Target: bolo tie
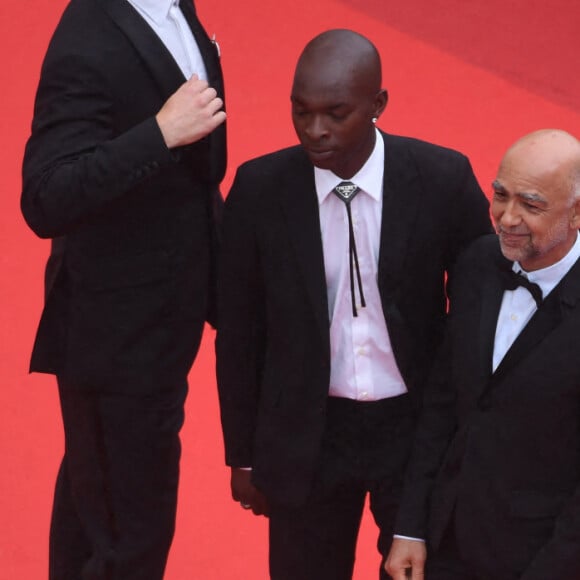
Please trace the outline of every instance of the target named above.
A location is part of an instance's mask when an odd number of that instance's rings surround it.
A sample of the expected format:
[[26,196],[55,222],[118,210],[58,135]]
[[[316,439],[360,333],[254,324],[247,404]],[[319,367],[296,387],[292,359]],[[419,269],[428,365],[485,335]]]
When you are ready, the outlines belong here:
[[355,290],[354,273],[355,269],[361,305],[364,309],[366,305],[363,290],[355,239],[350,203],[360,190],[353,182],[343,181],[336,186],[332,191],[338,198],[344,202],[346,209],[348,221],[349,235],[349,261],[350,283],[352,310],[354,318],[358,316],[355,298]]

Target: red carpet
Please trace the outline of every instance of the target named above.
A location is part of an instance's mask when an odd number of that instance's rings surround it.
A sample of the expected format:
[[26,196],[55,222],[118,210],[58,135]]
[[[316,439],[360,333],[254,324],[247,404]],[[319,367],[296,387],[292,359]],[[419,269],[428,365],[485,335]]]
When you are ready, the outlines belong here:
[[[198,0],[198,9],[211,35],[214,31],[221,46],[228,93],[230,167],[223,191],[227,191],[236,166],[248,158],[295,142],[289,116],[289,91],[295,60],[306,41],[325,28],[352,27],[373,39],[383,56],[384,84],[391,94],[388,109],[379,123],[384,130],[420,137],[460,149],[469,155],[484,189],[488,190],[501,154],[518,136],[541,127],[560,127],[580,137],[580,77],[577,73],[579,9],[578,0],[486,0],[406,0],[279,0],[275,2],[212,0]],[[64,0],[22,0],[2,3],[0,13],[2,48],[2,205],[0,213],[1,314],[0,329],[0,452],[3,460],[0,481],[0,580],[36,580],[46,577],[48,526],[53,482],[62,448],[62,436],[53,378],[27,375],[27,361],[42,301],[42,268],[49,246],[27,230],[19,213],[20,163],[28,132],[40,63],[50,35],[64,5]],[[209,331],[193,371],[183,441],[182,481],[177,532],[168,567],[167,580],[261,580],[267,578],[266,525],[230,501],[219,426],[213,364],[213,334]],[[364,518],[355,576],[356,580],[376,579],[375,529],[369,517]]]

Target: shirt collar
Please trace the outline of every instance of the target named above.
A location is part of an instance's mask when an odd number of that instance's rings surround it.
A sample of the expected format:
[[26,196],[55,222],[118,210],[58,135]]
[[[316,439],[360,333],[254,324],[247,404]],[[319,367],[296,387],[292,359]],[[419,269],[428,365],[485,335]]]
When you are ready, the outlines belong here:
[[137,7],[157,24],[159,24],[167,18],[170,8],[174,5],[179,5],[179,0],[129,0],[133,5]]
[[[349,180],[370,196],[376,201],[380,201],[382,198],[383,180],[385,161],[384,141],[379,131],[375,128],[376,139],[375,140],[375,145],[371,154],[361,169]],[[336,185],[345,180],[337,176],[332,171],[314,167],[314,173],[316,192],[320,205],[327,199]]]
[[529,272],[525,272],[517,261],[513,263],[513,270],[517,272],[521,271],[530,281],[539,285],[545,298],[568,272],[580,257],[580,235],[577,235],[575,243],[566,255],[559,261],[547,267]]

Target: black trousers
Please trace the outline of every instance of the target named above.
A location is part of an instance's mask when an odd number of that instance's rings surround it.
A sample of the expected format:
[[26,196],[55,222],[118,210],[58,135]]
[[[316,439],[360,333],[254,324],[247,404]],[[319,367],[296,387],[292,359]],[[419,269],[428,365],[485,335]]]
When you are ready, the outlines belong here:
[[[374,402],[358,402],[345,399],[329,398],[325,432],[319,464],[310,496],[305,504],[297,508],[271,505],[269,534],[270,540],[270,572],[272,580],[351,580],[353,572],[356,542],[366,496],[370,495],[370,507],[379,529],[378,549],[384,560],[390,548],[403,477],[412,442],[415,421],[409,395]],[[379,578],[389,578],[380,565]]]
[[184,403],[187,392],[186,382],[151,396],[130,396],[89,392],[58,381],[65,440],[65,452],[57,478],[50,533],[49,580],[162,580],[174,531],[181,447],[178,435],[184,420]]

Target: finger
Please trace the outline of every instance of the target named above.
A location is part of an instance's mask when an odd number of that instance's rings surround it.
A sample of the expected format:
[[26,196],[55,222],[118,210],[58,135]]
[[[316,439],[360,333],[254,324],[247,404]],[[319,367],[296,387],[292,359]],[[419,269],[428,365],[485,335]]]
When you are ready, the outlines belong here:
[[208,133],[212,131],[226,120],[226,113],[222,111],[219,112],[212,116],[208,123],[209,123],[209,128]]
[[407,580],[407,570],[411,569],[404,566],[394,562],[390,559],[388,559],[384,567],[387,573],[391,576],[393,580]]
[[193,74],[186,82],[185,84],[189,87],[194,89],[198,92],[204,89],[209,86],[207,81],[199,78],[197,74]]
[[195,97],[195,101],[197,106],[202,108],[208,106],[213,100],[217,98],[217,92],[213,87],[206,86],[206,87],[196,93]]
[[262,515],[266,517],[269,517],[270,513],[269,506],[269,504],[266,498],[263,494],[260,494],[259,498],[260,510]]
[[404,569],[400,569],[396,571],[391,570],[387,570],[387,571],[392,579],[393,580],[407,580],[407,578],[406,573]]
[[223,101],[221,98],[217,97],[211,101],[207,104],[207,108],[211,113],[213,115],[217,112],[223,108]]
[[262,512],[265,517],[269,518],[270,514],[269,504],[266,501],[263,507]]

